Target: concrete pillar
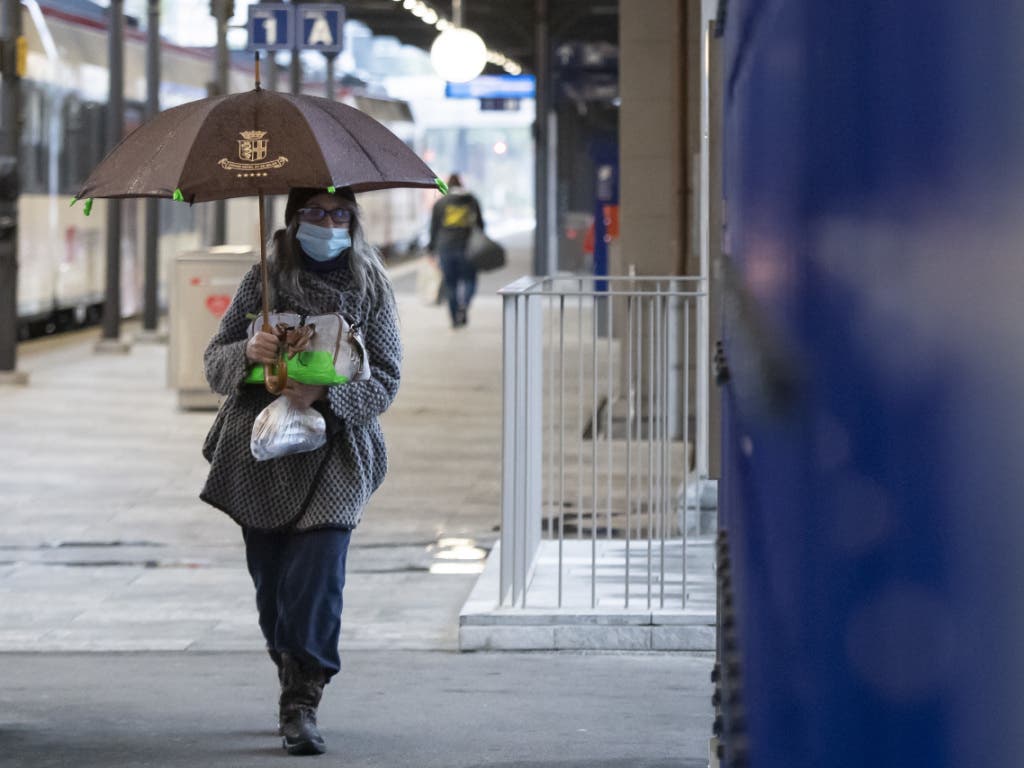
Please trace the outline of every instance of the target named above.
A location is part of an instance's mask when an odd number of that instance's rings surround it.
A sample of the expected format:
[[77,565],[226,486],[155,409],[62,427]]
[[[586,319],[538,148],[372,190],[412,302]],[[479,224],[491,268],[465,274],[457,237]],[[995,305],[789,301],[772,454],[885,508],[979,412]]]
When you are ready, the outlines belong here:
[[[638,274],[707,276],[707,202],[700,197],[700,189],[707,187],[707,161],[701,163],[701,150],[708,152],[701,131],[706,113],[702,108],[702,41],[707,0],[646,0],[636,4],[621,3],[620,22],[620,160],[621,238],[612,254],[611,273],[628,274],[632,265]],[[694,464],[685,469],[708,474],[708,400],[709,338],[707,304],[702,302],[690,316],[685,339],[682,311],[670,325],[675,331],[670,351],[670,396],[675,404],[669,418],[674,436],[681,437],[685,430],[695,449]],[[688,347],[688,372],[684,372],[684,349]],[[683,408],[684,402],[692,403],[688,415]],[[688,381],[688,392],[683,392],[683,380]]]
[[686,136],[685,34],[687,0],[645,0],[642,4],[620,2],[620,86],[621,102],[619,124],[620,162],[620,241],[617,249],[620,263],[610,265],[614,273],[627,274],[633,264],[638,275],[672,275],[680,272],[680,253],[686,253],[687,191],[691,184]]
[[[122,200],[110,198],[107,202],[107,234],[105,296],[102,318],[102,336],[95,348],[97,352],[126,353],[130,350],[129,344],[119,340],[121,325],[121,274]],[[124,132],[124,0],[112,0],[109,7],[108,55],[109,71],[108,105],[106,129],[106,151],[110,151],[122,140]]]
[[[700,0],[646,0],[641,4],[619,3],[620,87],[621,101],[619,122],[620,184],[620,240],[610,254],[611,274],[660,275],[699,274],[699,262],[695,256],[698,228],[694,192],[696,183],[700,89],[693,65],[699,62],[699,35],[693,36],[694,17],[699,25]],[[696,369],[694,365],[697,327],[692,307],[670,306],[668,354],[668,418],[672,437],[693,439],[697,423],[686,424],[684,381],[689,381],[689,404],[694,402]],[[620,301],[613,309],[617,337],[624,337],[625,309]],[[683,362],[688,343],[690,362],[688,377]],[[641,413],[648,407],[644,401],[639,403]],[[646,336],[639,342],[646,348]]]
[[[158,255],[159,233],[159,214],[158,199],[150,198],[145,201],[145,233],[143,336],[148,339],[159,339],[158,328],[159,316],[158,293],[159,270]],[[159,96],[160,88],[161,43],[160,38],[160,0],[148,0],[148,11],[146,70],[147,92],[146,119],[152,119],[160,110]]]
[[[214,80],[218,97],[229,93],[229,78],[230,58],[227,43],[227,31],[230,19],[234,11],[234,0],[215,0],[211,4],[211,10],[216,19],[217,39],[215,49]],[[227,244],[227,204],[225,200],[216,200],[212,202],[213,220],[211,238],[211,245]]]

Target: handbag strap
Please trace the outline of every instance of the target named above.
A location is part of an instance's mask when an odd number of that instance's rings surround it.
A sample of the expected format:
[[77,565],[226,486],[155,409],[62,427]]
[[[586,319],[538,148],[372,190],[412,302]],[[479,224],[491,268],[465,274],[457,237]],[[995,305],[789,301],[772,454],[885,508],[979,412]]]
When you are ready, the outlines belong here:
[[309,344],[315,334],[315,324],[308,324],[297,327],[289,326],[283,323],[279,323],[276,327],[275,331],[281,343],[286,346],[288,357],[292,358],[299,352],[303,351]]
[[346,321],[340,312],[334,313],[338,320],[338,333],[336,334],[333,358],[333,363],[336,365]]

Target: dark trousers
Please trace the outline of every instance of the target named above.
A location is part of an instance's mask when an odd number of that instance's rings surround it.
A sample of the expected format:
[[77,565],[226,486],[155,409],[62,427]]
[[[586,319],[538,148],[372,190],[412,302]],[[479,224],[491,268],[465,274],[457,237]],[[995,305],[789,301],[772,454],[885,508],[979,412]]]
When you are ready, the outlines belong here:
[[320,665],[328,679],[340,670],[339,644],[346,560],[351,530],[323,529],[305,532],[267,532],[243,527],[248,569],[255,585],[260,626],[272,656],[286,652],[303,663]]
[[453,323],[457,321],[460,311],[468,309],[476,290],[477,272],[469,263],[462,250],[448,252],[440,251],[440,263],[447,294],[449,309]]

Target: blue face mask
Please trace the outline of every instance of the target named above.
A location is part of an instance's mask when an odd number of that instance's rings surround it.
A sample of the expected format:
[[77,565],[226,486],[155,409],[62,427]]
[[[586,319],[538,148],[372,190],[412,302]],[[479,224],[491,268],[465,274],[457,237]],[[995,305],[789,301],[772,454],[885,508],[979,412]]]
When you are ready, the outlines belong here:
[[311,258],[317,261],[328,261],[334,259],[344,250],[351,247],[351,237],[348,228],[323,227],[307,222],[300,222],[297,232],[297,238],[306,254]]

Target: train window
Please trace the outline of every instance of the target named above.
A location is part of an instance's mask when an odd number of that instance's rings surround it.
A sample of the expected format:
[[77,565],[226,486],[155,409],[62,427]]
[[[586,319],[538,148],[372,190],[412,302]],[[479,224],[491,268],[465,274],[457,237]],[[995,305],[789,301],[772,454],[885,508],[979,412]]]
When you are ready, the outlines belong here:
[[62,193],[75,193],[85,179],[83,159],[85,135],[84,106],[77,97],[69,94],[64,103],[62,112],[64,140],[60,157],[60,185]]
[[104,120],[102,105],[91,102],[83,102],[73,95],[69,95],[65,100],[61,110],[63,139],[59,159],[59,185],[61,194],[73,194],[77,192],[88,175],[103,156],[104,144],[103,124]]
[[45,193],[47,186],[48,153],[46,140],[48,111],[44,92],[37,86],[31,83],[24,83],[22,93],[23,97],[20,169],[21,173],[21,192],[29,194]]

